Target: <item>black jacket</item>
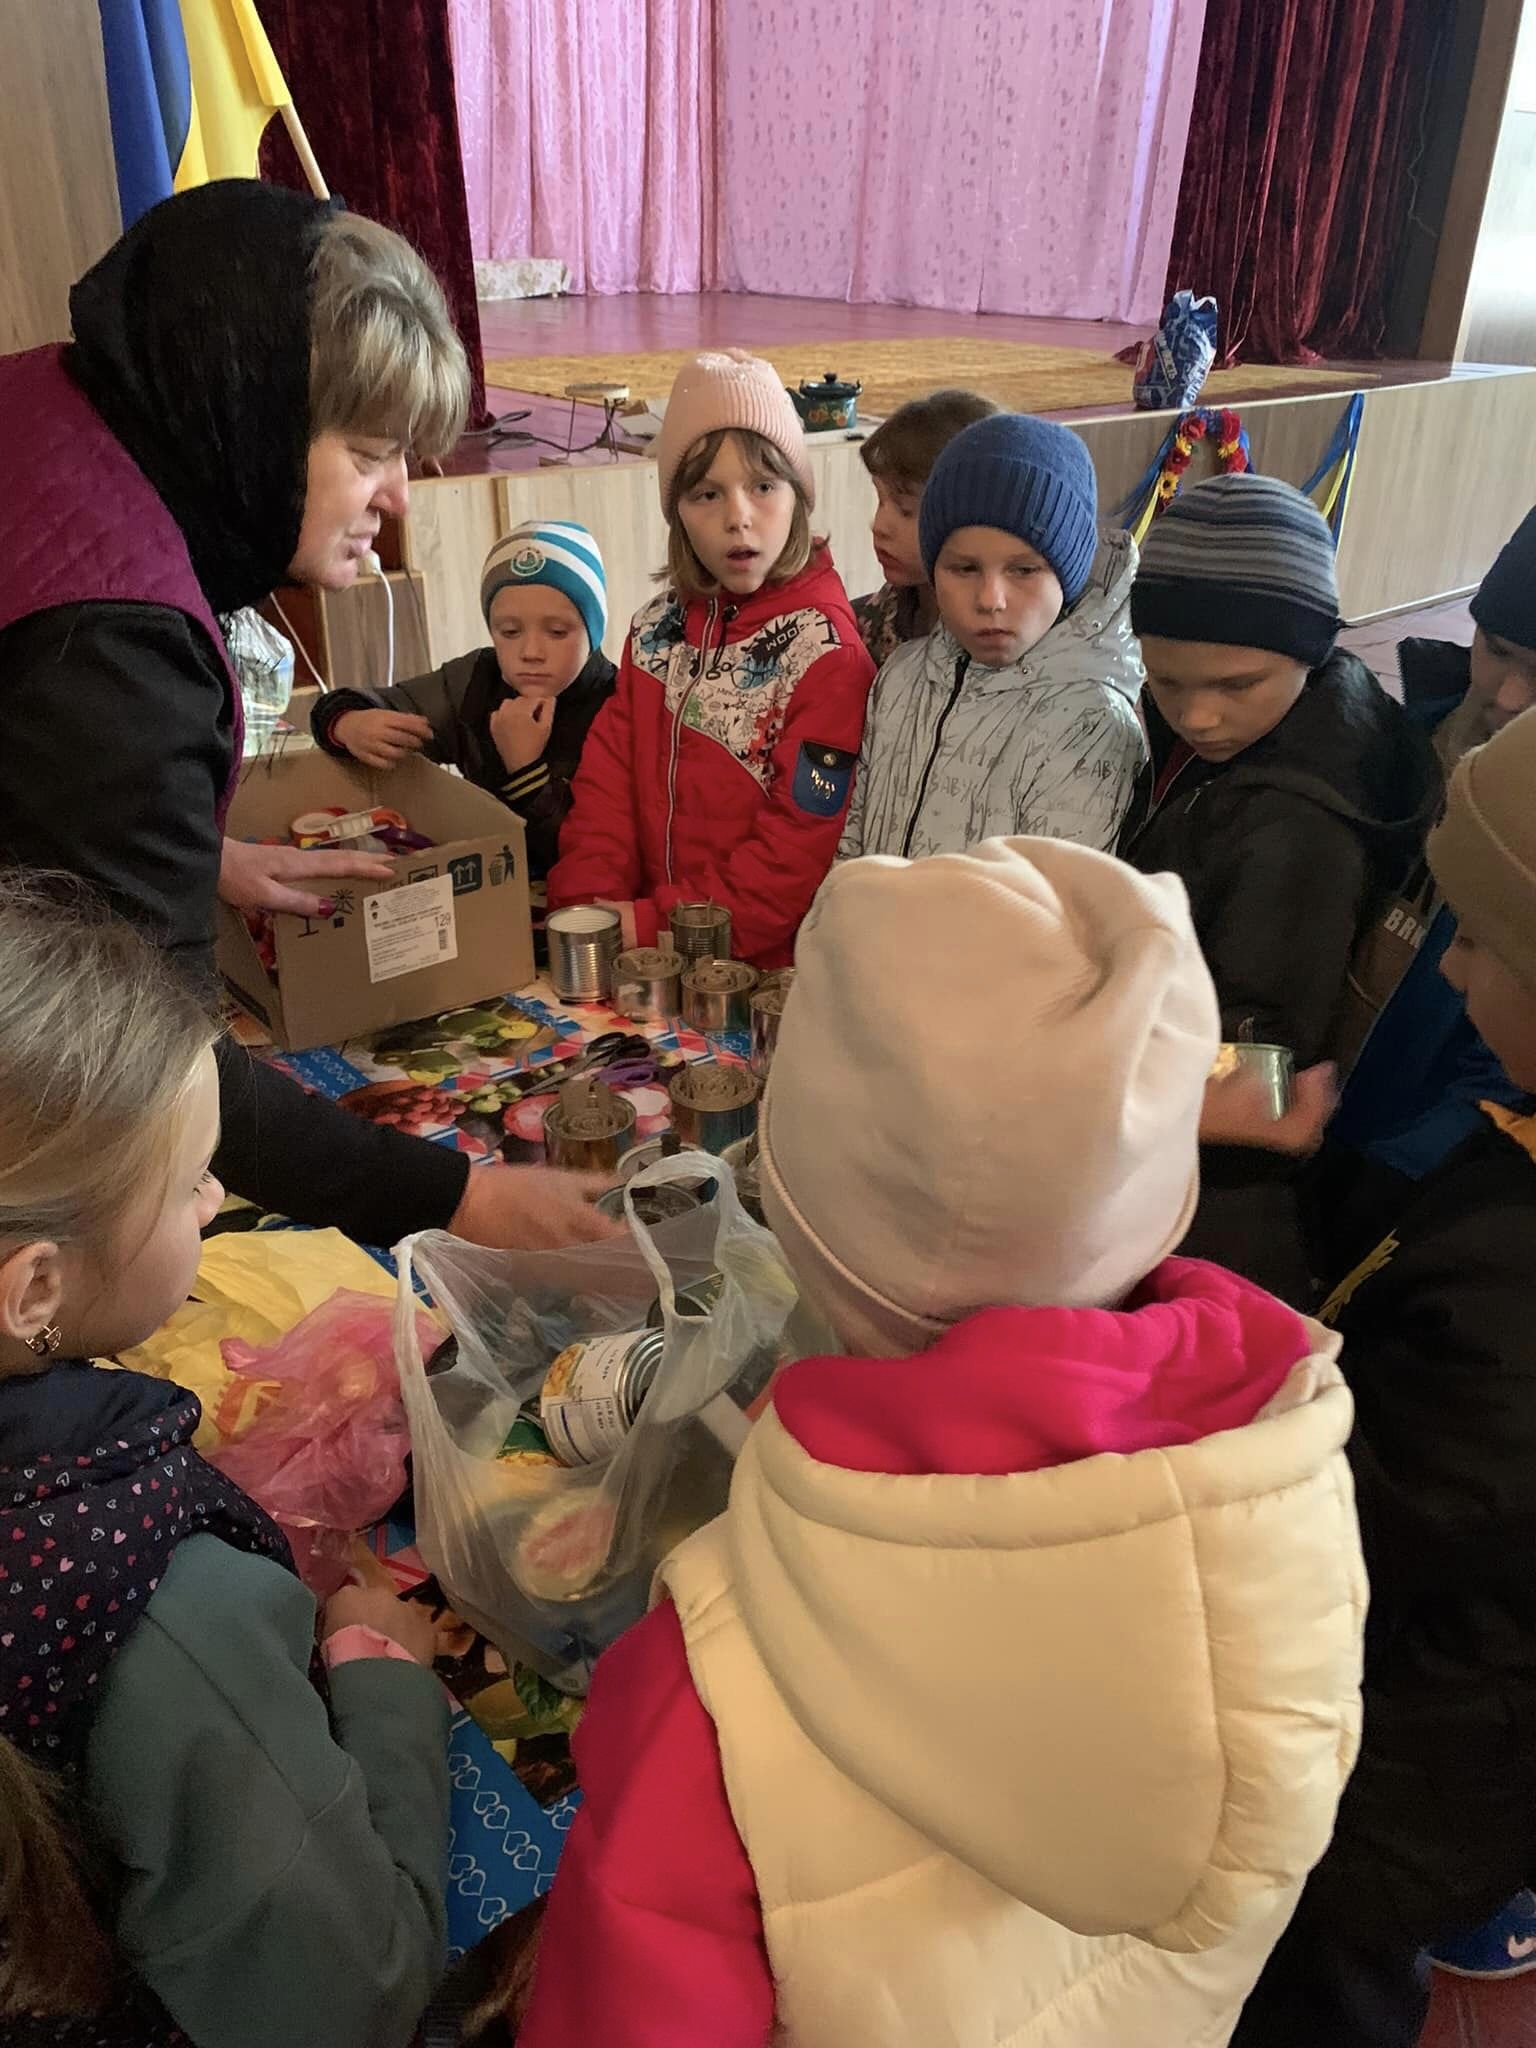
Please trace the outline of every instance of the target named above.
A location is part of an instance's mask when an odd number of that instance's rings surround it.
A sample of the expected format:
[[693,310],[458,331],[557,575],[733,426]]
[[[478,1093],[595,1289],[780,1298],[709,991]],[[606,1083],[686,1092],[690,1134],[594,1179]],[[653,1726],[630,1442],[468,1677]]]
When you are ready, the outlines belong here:
[[1347,1943],[1416,1947],[1487,1918],[1536,1875],[1536,1372],[1531,1249],[1536,1240],[1536,1117],[1497,1113],[1508,1128],[1486,1129],[1425,1179],[1387,1237],[1339,1287],[1322,1312],[1343,1334],[1342,1367],[1357,1403],[1350,1449],[1371,1592],[1366,1651],[1364,1740],[1360,1763],[1345,1793],[1334,1841],[1308,1886],[1308,1909]]
[[[308,436],[308,291],[313,232],[328,209],[251,181],[219,181],[150,211],[71,293],[75,340],[65,364],[110,429],[140,465],[182,530],[201,586],[216,613],[258,600],[280,579],[300,529]],[[221,844],[215,813],[228,774],[231,740],[227,679],[203,633],[183,613],[155,603],[90,602],[29,614],[0,633],[0,863],[63,870],[83,878],[173,954],[189,975],[213,990],[212,940]],[[305,1222],[338,1225],[367,1242],[387,1245],[413,1229],[446,1225],[460,1201],[469,1165],[463,1156],[374,1127],[323,1101],[226,1042],[221,1051],[223,1138],[214,1169],[236,1193]]]
[[540,762],[510,777],[488,729],[493,712],[512,694],[503,683],[494,649],[484,648],[460,657],[423,676],[371,693],[341,689],[320,697],[310,720],[315,740],[330,753],[345,755],[331,737],[336,720],[352,711],[385,708],[426,717],[435,737],[425,751],[429,759],[458,769],[469,780],[500,797],[525,823],[530,874],[544,880],[557,860],[560,828],[571,806],[571,786],[590,725],[615,688],[617,669],[598,647],[577,677],[556,699],[548,744]]
[[1227,764],[1187,763],[1155,808],[1151,794],[1175,737],[1147,695],[1143,700],[1153,759],[1139,779],[1118,851],[1142,872],[1174,871],[1188,888],[1194,924],[1214,979],[1227,1037],[1288,1045],[1301,1068],[1326,1056],[1351,953],[1375,905],[1417,858],[1439,801],[1439,777],[1429,746],[1355,655],[1335,648],[1280,726]]

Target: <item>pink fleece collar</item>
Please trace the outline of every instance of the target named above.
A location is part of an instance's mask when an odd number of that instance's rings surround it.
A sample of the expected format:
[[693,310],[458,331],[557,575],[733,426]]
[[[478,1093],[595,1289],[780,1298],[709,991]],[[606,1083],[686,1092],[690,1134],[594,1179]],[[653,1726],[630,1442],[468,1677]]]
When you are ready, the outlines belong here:
[[997,1307],[977,1312],[913,1357],[892,1359],[832,1357],[805,1359],[783,1373],[772,1398],[781,1422],[813,1458],[851,1470],[895,1474],[1002,1474],[1043,1469],[1107,1452],[1124,1454],[1185,1444],[1252,1422],[1311,1348],[1303,1319],[1262,1290],[1215,1265],[1176,1258],[1162,1262],[1122,1310]]

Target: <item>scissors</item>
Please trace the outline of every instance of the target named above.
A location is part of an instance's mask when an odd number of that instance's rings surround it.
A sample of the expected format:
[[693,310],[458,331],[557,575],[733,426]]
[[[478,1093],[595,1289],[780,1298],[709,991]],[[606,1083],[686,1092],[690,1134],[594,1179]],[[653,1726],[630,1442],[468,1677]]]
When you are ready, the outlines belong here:
[[655,1081],[663,1070],[663,1058],[642,1035],[615,1031],[602,1034],[580,1053],[529,1070],[527,1086],[519,1082],[517,1100],[525,1100],[558,1090],[568,1081],[584,1074],[600,1074],[607,1084],[619,1087],[638,1086]]

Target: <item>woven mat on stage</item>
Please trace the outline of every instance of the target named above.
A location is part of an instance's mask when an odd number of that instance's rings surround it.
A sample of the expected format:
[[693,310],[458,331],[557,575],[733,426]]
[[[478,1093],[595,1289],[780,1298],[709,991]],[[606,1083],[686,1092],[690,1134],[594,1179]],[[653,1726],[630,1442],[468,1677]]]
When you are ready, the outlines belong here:
[[[863,383],[860,411],[883,416],[907,400],[946,386],[972,387],[1013,410],[1043,412],[1131,403],[1133,373],[1111,355],[1079,349],[1018,344],[970,336],[897,340],[808,342],[785,346],[742,343],[768,359],[789,385],[820,378],[829,368]],[[638,399],[664,398],[679,368],[695,351],[675,350],[635,354],[494,356],[486,358],[486,383],[498,388],[559,396],[573,382],[627,383]],[[1355,371],[1253,365],[1212,373],[1201,395],[1202,404],[1232,403],[1281,391],[1355,390],[1371,378]]]

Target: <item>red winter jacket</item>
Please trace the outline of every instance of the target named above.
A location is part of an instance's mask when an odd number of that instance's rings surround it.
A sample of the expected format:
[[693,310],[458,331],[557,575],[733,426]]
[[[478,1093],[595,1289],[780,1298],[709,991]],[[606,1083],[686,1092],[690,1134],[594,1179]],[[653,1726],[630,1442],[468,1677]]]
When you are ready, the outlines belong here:
[[829,553],[822,547],[799,576],[738,601],[726,595],[686,605],[666,591],[641,610],[632,625],[615,692],[588,735],[561,839],[561,858],[549,876],[549,906],[603,899],[634,903],[637,943],[652,944],[677,902],[710,897],[732,910],[735,955],[765,969],[789,964],[798,928],[835,855],[852,782],[874,670]]
[[[600,1660],[586,1714],[573,1741],[584,1795],[550,1900],[519,2048],[764,2048],[775,2026],[775,1996],[754,1875],[729,1805],[715,1724],[695,1688],[677,1610],[665,1600]],[[975,1314],[917,1356],[894,1359],[807,1358],[780,1375],[772,1402],[779,1423],[815,1461],[851,1472],[899,1475],[1031,1473],[1199,1442],[1250,1425],[1309,1352],[1309,1325],[1262,1291],[1218,1267],[1173,1258],[1150,1274],[1126,1311],[1001,1308]],[[1030,1617],[1021,1613],[979,1667],[1027,1655]],[[913,1770],[931,1772],[941,1750],[913,1723]],[[823,1620],[836,1611],[838,1588],[827,1587]]]

